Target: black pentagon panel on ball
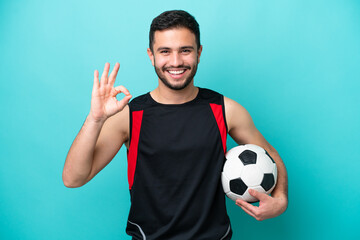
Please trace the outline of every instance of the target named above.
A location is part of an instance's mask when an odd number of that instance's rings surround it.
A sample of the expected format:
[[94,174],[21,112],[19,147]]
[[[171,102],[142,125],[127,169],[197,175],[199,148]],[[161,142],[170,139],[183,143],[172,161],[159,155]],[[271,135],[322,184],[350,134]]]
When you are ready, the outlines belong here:
[[266,155],[271,159],[274,164],[275,162],[268,152],[266,151],[265,150]]
[[265,191],[269,191],[273,186],[275,182],[274,177],[275,176],[271,173],[267,173],[263,175],[265,176],[264,177],[261,184],[260,184],[263,188]]
[[230,188],[231,192],[232,192],[239,195],[243,195],[247,189],[248,188],[246,184],[240,179],[242,178],[238,178],[236,179],[230,180]]
[[255,164],[256,163],[257,155],[256,153],[250,150],[246,150],[244,151],[239,155],[239,159],[242,161],[244,165],[253,164]]

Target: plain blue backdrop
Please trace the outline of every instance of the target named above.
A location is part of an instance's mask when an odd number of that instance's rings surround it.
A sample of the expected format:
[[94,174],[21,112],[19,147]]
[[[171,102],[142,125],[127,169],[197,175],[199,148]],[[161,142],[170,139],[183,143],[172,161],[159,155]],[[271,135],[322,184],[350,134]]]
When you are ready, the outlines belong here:
[[[277,218],[259,222],[248,216],[228,198],[227,206],[234,231],[234,239],[359,239],[360,193],[359,180],[360,156],[359,152],[360,114],[359,108],[360,70],[360,2],[356,0],[273,0],[203,1],[185,0],[174,3],[167,1],[79,1],[1,0],[0,5],[0,125],[0,239],[9,240],[17,239],[26,240],[130,239],[125,233],[129,204],[126,151],[122,148],[112,162],[90,182],[81,188],[71,189],[64,187],[61,176],[66,153],[89,112],[94,69],[102,70],[105,62],[122,64],[115,85],[125,85],[135,97],[153,89],[157,86],[157,77],[146,53],[149,27],[153,18],[165,10],[184,9],[194,15],[200,24],[203,52],[195,81],[195,85],[213,89],[239,102],[249,111],[257,127],[271,144],[278,150],[286,165],[289,177],[289,206],[286,212]],[[236,145],[233,141],[228,140],[228,149]]]

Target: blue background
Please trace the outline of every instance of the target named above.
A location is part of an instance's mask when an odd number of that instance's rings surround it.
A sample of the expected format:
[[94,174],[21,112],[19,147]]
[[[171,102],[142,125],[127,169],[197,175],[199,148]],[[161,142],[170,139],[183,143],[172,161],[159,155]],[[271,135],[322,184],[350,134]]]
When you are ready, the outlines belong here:
[[[157,87],[157,78],[146,53],[149,27],[153,18],[165,10],[184,9],[194,15],[200,24],[203,53],[195,81],[196,85],[216,90],[237,101],[249,111],[257,127],[281,155],[287,167],[289,178],[289,206],[287,211],[277,218],[259,222],[246,214],[229,199],[227,204],[234,231],[234,239],[355,239],[360,237],[358,224],[360,192],[359,181],[360,156],[359,152],[360,114],[359,108],[360,66],[360,2],[355,0],[279,0],[203,1],[185,0],[174,3],[167,1],[47,1],[0,1],[0,114],[1,133],[0,140],[0,239],[67,239],[130,239],[124,234],[129,207],[126,154],[124,147],[109,165],[85,186],[75,189],[64,188],[61,176],[66,154],[89,111],[94,69],[102,70],[105,62],[110,62],[112,67],[118,61],[121,65],[116,85],[125,85],[135,97]],[[236,145],[229,139],[228,149]]]

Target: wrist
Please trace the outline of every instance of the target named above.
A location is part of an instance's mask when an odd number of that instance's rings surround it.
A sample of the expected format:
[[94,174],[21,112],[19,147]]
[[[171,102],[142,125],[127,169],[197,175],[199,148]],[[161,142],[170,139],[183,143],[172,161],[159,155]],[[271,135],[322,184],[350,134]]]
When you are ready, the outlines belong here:
[[106,118],[95,118],[92,114],[91,112],[90,112],[86,119],[86,122],[90,124],[101,125],[103,125],[106,120]]

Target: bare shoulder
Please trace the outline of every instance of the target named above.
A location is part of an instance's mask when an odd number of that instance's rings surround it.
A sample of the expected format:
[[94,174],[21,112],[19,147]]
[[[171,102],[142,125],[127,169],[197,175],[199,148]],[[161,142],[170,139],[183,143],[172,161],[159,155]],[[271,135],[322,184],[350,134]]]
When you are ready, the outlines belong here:
[[227,122],[229,135],[239,144],[246,144],[250,143],[258,145],[268,150],[272,148],[270,144],[266,140],[256,127],[248,111],[241,105],[235,101],[224,96],[224,101],[226,118]]
[[249,125],[253,124],[251,117],[249,113],[242,105],[235,101],[229,98],[224,96],[225,113],[229,132],[231,132],[234,128],[245,127],[249,126]]

